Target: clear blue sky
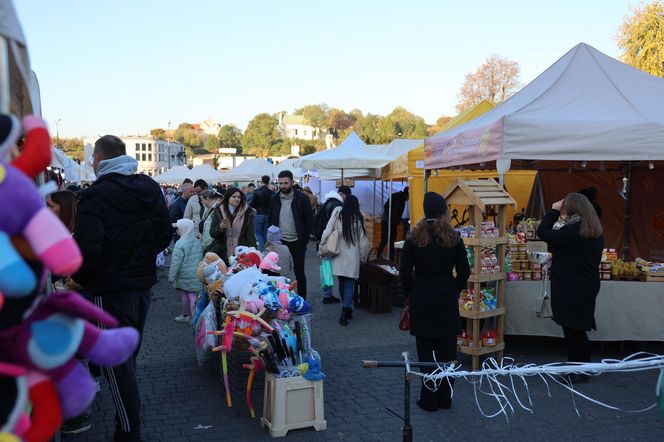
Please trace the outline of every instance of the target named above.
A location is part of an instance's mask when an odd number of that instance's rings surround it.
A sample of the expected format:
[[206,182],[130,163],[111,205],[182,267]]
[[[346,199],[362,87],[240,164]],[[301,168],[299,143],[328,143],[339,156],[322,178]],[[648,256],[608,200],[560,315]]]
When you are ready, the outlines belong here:
[[261,112],[290,111],[307,104],[323,103],[349,111],[355,108],[384,115],[399,105],[433,123],[440,115],[452,115],[465,74],[476,70],[489,55],[498,54],[520,63],[522,83],[530,81],[580,41],[585,42],[613,57],[620,55],[614,39],[622,19],[639,0],[565,0],[551,1],[521,0],[424,1],[354,0],[316,1],[294,0],[278,1],[88,0],[13,0],[27,40],[33,69],[40,80],[44,117],[55,131],[55,120],[60,119],[60,136],[93,136],[106,133],[134,134],[185,121],[197,123],[208,117],[244,128],[252,117]]

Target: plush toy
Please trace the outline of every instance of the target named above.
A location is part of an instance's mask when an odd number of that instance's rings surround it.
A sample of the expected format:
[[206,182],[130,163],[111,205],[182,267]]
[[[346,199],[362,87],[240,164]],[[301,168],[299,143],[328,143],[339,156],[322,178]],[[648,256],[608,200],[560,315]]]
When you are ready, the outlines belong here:
[[252,313],[258,313],[264,309],[264,300],[260,298],[258,290],[256,287],[249,286],[245,286],[240,296],[241,303],[244,303],[246,310]]
[[269,252],[263,259],[260,263],[259,268],[262,270],[267,270],[279,272],[282,268],[278,266],[279,257],[276,252]]
[[[29,371],[22,367],[11,364],[0,362],[0,389],[2,393],[3,405],[0,409],[0,432],[10,432],[26,441],[48,441],[53,438],[62,421],[62,416],[57,392],[52,382],[45,376],[37,372]],[[3,438],[5,433],[0,433],[0,441],[11,440]],[[31,415],[26,413],[31,408]]]
[[34,308],[23,312],[23,322],[6,328],[2,325],[13,322],[6,319],[6,312],[16,312],[12,305],[24,299],[7,298],[5,307],[0,313],[0,354],[4,360],[14,363],[32,370],[40,371],[54,381],[59,395],[64,420],[80,414],[91,404],[95,394],[95,384],[88,371],[75,357],[84,358],[100,366],[114,366],[123,362],[132,355],[138,343],[139,333],[132,327],[113,328],[103,331],[92,324],[98,322],[106,327],[117,327],[117,321],[107,313],[99,309],[75,292],[57,292],[44,297],[34,296],[29,298]]
[[226,298],[230,300],[237,300],[245,286],[249,285],[250,286],[266,278],[257,268],[251,267],[234,274],[223,283],[223,288]]
[[[50,143],[45,123],[37,117],[27,116],[23,121],[25,132],[25,140],[22,155],[11,163],[0,161],[0,207],[6,208],[0,220],[0,230],[7,236],[22,236],[27,242],[34,253],[50,272],[60,275],[69,275],[79,268],[82,261],[80,252],[70,233],[54,214],[46,206],[43,198],[36,190],[32,180],[50,164]],[[4,261],[0,263],[0,290],[8,297],[29,295],[37,284],[35,277],[27,273],[12,245],[3,236],[0,240],[0,255]],[[9,148],[15,144],[20,131],[17,120],[12,116],[0,115],[0,138],[0,158],[3,158]]]

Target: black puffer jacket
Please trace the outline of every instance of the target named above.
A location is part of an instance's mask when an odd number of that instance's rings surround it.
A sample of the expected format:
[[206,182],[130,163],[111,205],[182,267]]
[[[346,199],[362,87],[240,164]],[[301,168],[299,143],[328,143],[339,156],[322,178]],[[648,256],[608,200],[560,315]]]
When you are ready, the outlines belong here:
[[88,292],[93,295],[103,295],[131,290],[137,290],[149,288],[157,282],[156,269],[156,255],[167,247],[171,240],[172,228],[167,207],[157,183],[145,175],[122,175],[115,172],[101,177],[90,187],[79,194],[74,238],[80,247],[84,260],[82,267],[73,277]]
[[250,205],[256,210],[256,215],[268,215],[269,209],[270,200],[274,192],[266,186],[262,186],[255,190],[253,198]]

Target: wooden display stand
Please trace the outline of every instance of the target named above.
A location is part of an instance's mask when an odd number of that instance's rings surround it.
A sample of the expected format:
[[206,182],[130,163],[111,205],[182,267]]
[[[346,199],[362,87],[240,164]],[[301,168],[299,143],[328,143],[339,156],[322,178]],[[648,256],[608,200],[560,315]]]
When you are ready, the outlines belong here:
[[[474,249],[473,272],[469,278],[468,286],[474,290],[473,306],[472,310],[464,310],[460,308],[460,316],[466,319],[466,327],[469,337],[469,345],[462,345],[458,347],[458,351],[472,356],[472,369],[476,371],[479,367],[480,356],[491,353],[495,353],[498,360],[502,359],[504,347],[505,287],[505,254],[508,241],[506,234],[506,206],[512,206],[516,209],[516,202],[494,179],[484,179],[468,180],[458,179],[443,193],[448,205],[467,206],[471,215],[471,224],[475,224],[475,238],[463,238],[465,245]],[[485,311],[480,311],[480,293],[483,284],[488,282],[497,282],[496,292],[497,308]],[[493,274],[481,274],[481,251],[483,247],[495,248],[500,272]],[[496,318],[496,337],[495,346],[487,347],[482,346],[480,332],[480,321],[485,318]],[[499,231],[499,237],[481,237],[481,223],[490,206],[495,209],[496,216],[495,223]]]
[[324,418],[324,406],[323,381],[309,381],[300,376],[285,378],[277,378],[268,373],[265,377],[265,386],[262,425],[266,427],[272,437],[284,437],[290,430],[311,427],[318,431],[326,430],[326,422]]

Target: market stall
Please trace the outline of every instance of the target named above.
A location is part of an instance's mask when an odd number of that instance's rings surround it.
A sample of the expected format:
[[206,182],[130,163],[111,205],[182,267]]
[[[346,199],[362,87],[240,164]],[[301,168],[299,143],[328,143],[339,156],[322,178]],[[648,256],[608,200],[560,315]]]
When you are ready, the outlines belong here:
[[[608,340],[641,339],[660,339],[654,326],[664,313],[661,297],[664,286],[657,282],[662,268],[656,261],[664,261],[664,199],[657,196],[657,186],[664,178],[664,149],[661,143],[664,125],[664,80],[627,66],[585,44],[580,43],[519,92],[501,105],[466,123],[425,140],[424,165],[425,180],[437,171],[463,168],[477,170],[495,169],[501,180],[511,190],[507,172],[514,170],[538,172],[529,201],[529,212],[538,215],[567,193],[590,187],[596,187],[603,213],[600,219],[605,228],[604,238],[607,248],[619,250],[612,262],[604,262],[603,279],[617,280],[603,282],[596,313],[599,331],[590,335],[591,339]],[[531,238],[519,238],[510,245],[510,257],[517,253],[506,292],[506,334],[559,335],[558,326],[548,319],[536,319],[544,277],[540,263],[529,262],[525,249],[527,240],[534,239],[535,226],[530,226]],[[619,255],[626,261],[640,256],[651,262],[640,261],[641,266],[616,260]]]
[[277,175],[275,167],[265,159],[259,158],[255,158],[244,161],[238,166],[223,175],[219,181],[223,183],[241,183],[252,182],[260,180],[262,176],[266,175],[273,178]]
[[177,165],[179,166],[174,166],[170,169],[162,174],[153,177],[153,179],[159,183],[170,183],[181,184],[184,179],[190,178],[194,175],[191,174],[191,169],[184,165]]

